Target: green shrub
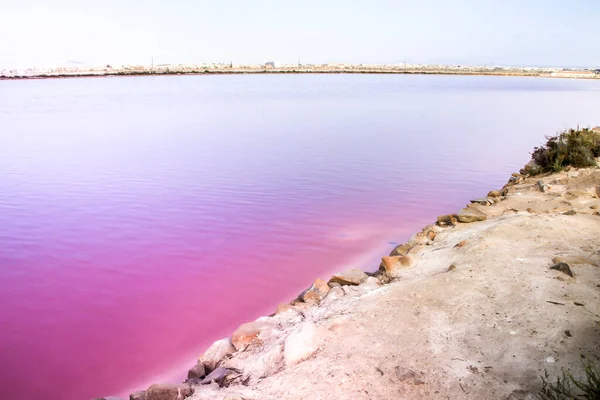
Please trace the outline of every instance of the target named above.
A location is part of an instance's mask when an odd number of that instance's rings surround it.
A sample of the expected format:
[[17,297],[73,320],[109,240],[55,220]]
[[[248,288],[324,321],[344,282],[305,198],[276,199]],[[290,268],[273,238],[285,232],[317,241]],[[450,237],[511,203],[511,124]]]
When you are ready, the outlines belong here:
[[592,130],[588,128],[581,129],[571,129],[555,136],[547,137],[547,141],[545,145],[535,148],[532,154],[532,158],[540,167],[540,173],[547,172],[558,172],[567,166],[571,166],[579,168],[593,166],[597,165],[595,158],[600,156],[600,132],[596,130]]
[[539,393],[538,398],[542,400],[573,400],[577,399],[600,400],[600,372],[595,364],[589,363],[584,366],[585,379],[577,379],[569,372],[562,370],[562,377],[558,377],[555,383],[550,383],[547,371],[542,379],[542,388]]

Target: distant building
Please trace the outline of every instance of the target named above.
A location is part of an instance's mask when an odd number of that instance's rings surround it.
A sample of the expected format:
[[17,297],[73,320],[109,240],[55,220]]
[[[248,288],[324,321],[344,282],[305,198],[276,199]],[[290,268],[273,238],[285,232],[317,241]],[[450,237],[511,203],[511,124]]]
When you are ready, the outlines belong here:
[[278,62],[272,61],[270,61],[265,63],[265,67],[276,68],[278,68],[280,66]]
[[593,71],[595,74],[600,74],[600,69],[597,69]]

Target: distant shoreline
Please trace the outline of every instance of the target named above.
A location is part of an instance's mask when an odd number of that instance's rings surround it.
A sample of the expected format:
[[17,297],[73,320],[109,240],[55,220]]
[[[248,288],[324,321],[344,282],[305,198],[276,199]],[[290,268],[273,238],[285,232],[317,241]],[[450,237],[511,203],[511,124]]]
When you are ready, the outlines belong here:
[[49,79],[85,78],[148,76],[200,75],[242,75],[251,74],[255,75],[262,74],[368,74],[402,75],[448,75],[471,76],[512,76],[573,79],[600,80],[600,74],[590,72],[585,74],[581,71],[551,72],[498,70],[483,70],[479,71],[467,70],[449,70],[439,69],[423,70],[407,69],[391,70],[369,69],[303,69],[227,69],[201,70],[177,70],[173,71],[167,70],[102,71],[96,72],[85,72],[45,73],[26,75],[0,75],[0,80],[26,80]]

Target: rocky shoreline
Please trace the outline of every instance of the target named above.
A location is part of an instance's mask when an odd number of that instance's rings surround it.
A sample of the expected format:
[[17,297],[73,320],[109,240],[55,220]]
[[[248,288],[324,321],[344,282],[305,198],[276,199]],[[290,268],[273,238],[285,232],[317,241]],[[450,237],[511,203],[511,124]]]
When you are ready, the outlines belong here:
[[555,376],[562,367],[576,372],[583,359],[600,361],[600,168],[566,169],[561,173],[534,175],[536,164],[532,163],[511,176],[506,186],[474,200],[456,214],[443,215],[392,251],[372,273],[353,268],[334,275],[327,281],[318,279],[290,303],[280,304],[273,315],[243,324],[231,336],[213,343],[200,357],[183,384],[156,384],[130,395],[129,400],[274,399],[332,398],[375,399],[499,398],[510,399],[533,399],[539,390],[544,370]]

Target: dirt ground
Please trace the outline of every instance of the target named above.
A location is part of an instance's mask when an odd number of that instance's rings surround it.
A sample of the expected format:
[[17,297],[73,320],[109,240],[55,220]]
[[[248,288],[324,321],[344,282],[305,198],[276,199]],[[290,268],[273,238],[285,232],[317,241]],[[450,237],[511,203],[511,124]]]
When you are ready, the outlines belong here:
[[[564,367],[579,375],[584,361],[600,362],[600,203],[597,190],[600,184],[600,169],[594,168],[528,178],[506,189],[505,196],[494,199],[492,205],[471,205],[487,215],[487,220],[446,227],[430,227],[437,235],[431,240],[419,235],[412,239],[413,247],[409,252],[410,266],[402,266],[392,283],[382,285],[372,277],[359,286],[334,287],[317,305],[300,303],[272,317],[257,321],[257,335],[245,349],[227,355],[218,364],[236,371],[236,377],[228,387],[219,388],[216,383],[198,386],[192,400],[211,399],[533,399],[541,386],[540,376],[546,371],[554,378]],[[574,277],[549,267],[561,261],[569,265]]]

